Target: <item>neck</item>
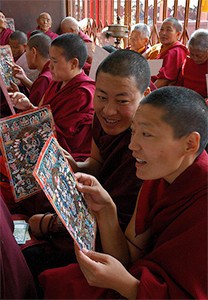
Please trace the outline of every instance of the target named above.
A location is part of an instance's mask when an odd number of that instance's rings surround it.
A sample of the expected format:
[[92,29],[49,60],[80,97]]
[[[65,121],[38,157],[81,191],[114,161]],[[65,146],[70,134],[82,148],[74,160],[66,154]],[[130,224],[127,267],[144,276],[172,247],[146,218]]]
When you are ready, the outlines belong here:
[[76,69],[75,71],[74,69],[73,75],[69,78],[71,79],[64,80],[61,86],[61,88],[62,88],[76,76],[80,74],[81,74],[82,70],[83,69]]
[[42,58],[38,61],[37,65],[37,69],[39,72],[43,72],[42,71],[45,65],[49,60],[50,59]]

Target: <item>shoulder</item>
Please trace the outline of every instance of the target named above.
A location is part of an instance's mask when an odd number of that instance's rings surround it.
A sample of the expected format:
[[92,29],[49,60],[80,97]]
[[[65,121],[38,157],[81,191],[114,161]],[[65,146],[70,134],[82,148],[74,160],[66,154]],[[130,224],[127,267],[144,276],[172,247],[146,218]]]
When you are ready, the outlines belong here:
[[172,50],[180,52],[186,52],[184,53],[188,54],[188,50],[186,46],[180,42],[178,40],[175,44],[174,43],[170,49],[170,52]]
[[79,31],[79,35],[83,40],[85,42],[90,42],[91,44],[92,41],[88,35],[86,34],[81,30]]

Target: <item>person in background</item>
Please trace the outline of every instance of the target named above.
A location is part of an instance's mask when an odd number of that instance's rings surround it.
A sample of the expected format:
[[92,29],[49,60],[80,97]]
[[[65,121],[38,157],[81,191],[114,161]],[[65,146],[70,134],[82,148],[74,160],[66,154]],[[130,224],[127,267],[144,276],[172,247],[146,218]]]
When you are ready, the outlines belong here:
[[80,29],[78,21],[74,18],[70,16],[66,16],[61,22],[61,26],[60,24],[62,34],[63,33],[72,33],[77,34],[82,38],[85,43],[92,43],[92,41],[88,35],[87,35]]
[[[94,176],[82,173],[76,173],[77,187],[83,194],[86,201],[96,218],[101,238],[104,253],[75,248],[78,264],[73,264],[60,268],[47,270],[40,274],[39,279],[44,291],[44,299],[174,299],[207,299],[207,193],[208,155],[204,149],[208,141],[208,108],[203,98],[195,91],[181,87],[164,87],[154,91],[141,100],[131,126],[132,135],[129,147],[135,160],[136,170],[136,176],[144,181],[138,197],[133,216],[124,234],[119,225],[116,206],[111,197]],[[118,179],[116,184],[121,185]]]
[[[26,51],[26,57],[29,68],[34,70],[38,70],[39,74],[36,80],[33,82],[29,79],[24,71],[21,67],[16,64],[12,67],[14,77],[20,80],[23,85],[29,89],[29,100],[34,106],[38,106],[40,101],[45,93],[52,79],[52,75],[49,67],[50,61],[49,54],[49,50],[52,40],[46,35],[42,33],[39,33],[32,36],[29,40],[27,44]],[[16,88],[13,83],[13,91],[17,91],[17,86]]]
[[0,249],[1,249],[0,256],[0,268],[1,272],[0,281],[1,285],[0,292],[1,299],[38,299],[32,275],[29,269],[22,253],[19,246],[13,236],[14,226],[11,216],[0,194],[0,225],[0,244],[1,242]]
[[10,28],[7,28],[6,18],[3,12],[0,9],[0,46],[6,45],[8,44],[10,35],[13,33],[13,29],[12,31]]
[[16,62],[25,52],[27,44],[27,36],[24,32],[17,30],[10,35],[9,40],[9,44],[11,48],[14,60]]
[[63,33],[73,33],[79,35],[83,40],[86,44],[88,52],[88,56],[85,64],[83,68],[83,69],[88,76],[89,74],[89,73],[92,61],[94,50],[94,44],[90,37],[82,31],[77,20],[69,15],[62,20],[60,26],[62,34]]
[[[49,13],[45,12],[43,12],[38,16],[37,21],[37,25],[38,25],[36,29],[39,30],[40,30],[51,38],[52,40],[59,36],[58,35],[58,34],[53,32],[51,29],[52,25],[52,19]],[[28,38],[28,40],[32,32],[27,33]]]
[[160,29],[159,33],[160,43],[155,45],[150,48],[150,51],[146,51],[145,57],[148,59],[163,59],[163,63],[157,75],[151,77],[151,79],[157,88],[175,83],[178,77],[179,72],[186,57],[188,53],[188,50],[179,40],[182,30],[182,26],[181,22],[177,19],[173,17],[169,17],[164,20]]
[[175,85],[177,85],[192,89],[201,94],[204,98],[208,98],[208,88],[206,84],[206,74],[208,74],[208,31],[204,29],[198,29],[192,33],[188,42],[189,56],[187,56]]
[[130,45],[128,49],[133,50],[142,54],[146,52],[149,46],[150,33],[150,28],[148,25],[141,23],[139,23],[134,25],[130,34],[130,39],[129,37]]

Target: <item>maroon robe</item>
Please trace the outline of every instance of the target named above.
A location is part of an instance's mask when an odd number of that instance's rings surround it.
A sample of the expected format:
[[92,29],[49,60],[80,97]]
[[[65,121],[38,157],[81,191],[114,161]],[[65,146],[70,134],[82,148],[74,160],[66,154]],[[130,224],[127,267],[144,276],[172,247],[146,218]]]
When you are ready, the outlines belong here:
[[97,117],[95,114],[93,125],[93,137],[96,144],[100,152],[103,162],[102,166],[100,170],[100,175],[98,179],[103,186],[108,192],[111,196],[117,206],[119,222],[124,231],[129,222],[133,213],[135,206],[138,193],[142,183],[142,180],[140,180],[136,177],[136,173],[135,160],[132,155],[132,151],[128,147],[130,142],[131,134],[131,130],[129,129],[117,135],[109,135],[104,132]]
[[[50,28],[47,32],[42,32],[44,33],[48,36],[53,40],[60,35],[56,34],[58,33],[54,33]],[[31,34],[33,31],[29,32],[27,35],[28,39],[29,39]],[[40,30],[40,28],[38,27],[34,30]]]
[[[88,75],[89,75],[90,70],[91,66],[91,62],[92,58],[88,59],[90,58],[88,57],[86,62],[85,63],[83,67],[84,72]],[[78,34],[82,39],[85,43],[92,43],[92,41],[88,35],[86,34],[81,30],[80,30]]]
[[[162,180],[145,181],[139,197],[135,228],[136,234],[140,234],[150,227],[152,230],[152,243],[151,247],[142,258],[137,261],[130,270],[133,275],[141,281],[138,285],[137,299],[207,299],[207,187],[208,165],[208,154],[204,151],[195,161],[195,162],[176,178],[172,185]],[[39,278],[45,292],[44,299],[106,299],[114,299],[118,297],[116,292],[114,296],[112,291],[91,287],[87,283],[78,265],[74,264],[62,268],[47,270],[42,273]]]
[[176,85],[185,87],[193,90],[199,93],[202,97],[207,98],[208,96],[208,90],[207,92],[208,87],[206,85],[206,74],[208,74],[208,60],[207,60],[202,64],[196,64],[193,59],[192,59],[188,56],[185,61],[183,65],[178,79],[176,83]]
[[50,61],[48,61],[44,66],[42,70],[37,78],[33,83],[30,89],[30,93],[29,97],[30,101],[34,106],[38,106],[39,103],[46,91],[49,85],[52,80],[52,75],[49,68]]
[[92,43],[92,41],[89,36],[82,31],[80,30],[78,34],[79,34],[79,35],[83,40],[84,42],[88,43],[88,42]]
[[1,197],[0,198],[0,239],[1,243],[0,250],[0,278],[1,282],[0,287],[0,291],[1,299],[37,299],[36,291],[32,276],[27,265],[19,246],[16,242],[13,236],[13,223],[9,212]]
[[13,32],[14,31],[9,28],[5,28],[7,29],[3,29],[1,33],[0,31],[0,44],[1,46],[9,44],[9,40],[10,36]]
[[163,59],[163,63],[161,68],[160,69],[158,74],[154,76],[151,76],[151,80],[154,82],[158,79],[166,79],[170,81],[176,81],[181,68],[185,59],[186,59],[188,52],[188,50],[181,42],[177,41],[177,42],[167,49],[162,51],[158,54],[156,58],[159,59]]
[[93,99],[95,88],[95,82],[91,79],[83,71],[78,75],[76,76],[62,88],[60,89],[62,82],[51,82],[48,89],[45,94],[43,102],[43,105],[50,104],[56,127],[57,133],[57,138],[61,146],[65,149],[78,161],[83,161],[90,155],[91,147],[92,134],[93,104]]

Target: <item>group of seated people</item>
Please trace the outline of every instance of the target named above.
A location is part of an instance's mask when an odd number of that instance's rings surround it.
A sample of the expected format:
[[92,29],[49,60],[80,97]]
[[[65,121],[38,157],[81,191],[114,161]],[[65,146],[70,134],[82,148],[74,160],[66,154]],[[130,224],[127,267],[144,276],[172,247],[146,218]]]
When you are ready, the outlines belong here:
[[[120,298],[135,299],[205,299],[207,290],[206,250],[207,242],[207,176],[208,156],[205,150],[208,142],[207,93],[206,81],[208,52],[208,34],[206,30],[198,29],[191,35],[187,47],[179,41],[182,29],[180,22],[175,18],[168,18],[163,21],[159,34],[160,44],[149,46],[150,30],[146,24],[136,24],[132,30],[128,49],[119,49],[108,55],[100,64],[96,72],[95,82],[88,75],[92,60],[88,53],[87,43],[92,43],[89,37],[81,31],[76,20],[71,17],[64,18],[60,24],[62,35],[51,32],[52,19],[48,13],[41,13],[37,20],[38,26],[35,31],[27,34],[19,31],[5,33],[5,15],[0,11],[0,32],[1,42],[8,36],[7,42],[11,47],[14,58],[12,68],[13,74],[20,82],[20,86],[12,82],[9,91],[10,99],[17,113],[46,105],[50,105],[54,120],[57,139],[77,178],[77,188],[84,196],[86,202],[96,218],[98,227],[94,251],[79,249],[56,215],[54,210],[44,193],[40,192],[19,202],[14,201],[4,157],[0,157],[1,180],[0,185],[2,213],[5,217],[0,221],[9,229],[1,234],[2,251],[1,260],[1,299],[10,299],[14,297],[14,290],[10,287],[17,277],[20,282],[16,296],[22,299],[28,298],[61,299],[116,299]],[[13,239],[11,222],[8,215],[25,215],[30,225],[30,233],[41,241],[25,248],[21,252]],[[151,76],[148,59],[163,59],[162,67],[156,76]],[[26,72],[17,62],[25,54],[28,68],[39,72],[33,77],[29,77]],[[12,265],[11,255],[18,256],[17,263],[11,272],[6,265],[7,260]],[[11,237],[6,244],[7,235]]]

